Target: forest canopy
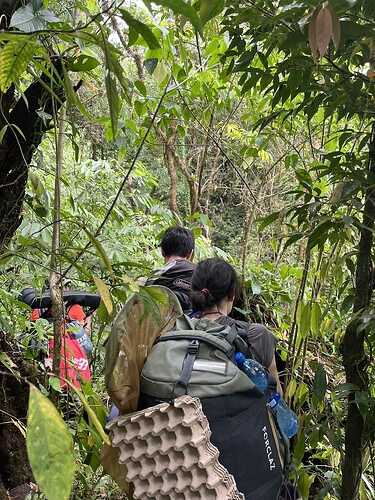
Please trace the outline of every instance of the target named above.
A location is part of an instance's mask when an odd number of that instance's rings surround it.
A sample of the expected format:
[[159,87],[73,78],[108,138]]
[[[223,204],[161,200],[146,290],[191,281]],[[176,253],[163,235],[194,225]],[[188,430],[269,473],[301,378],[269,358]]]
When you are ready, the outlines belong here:
[[[188,226],[196,237],[195,261],[217,255],[234,264],[242,285],[234,306],[237,318],[266,325],[279,338],[278,361],[285,398],[299,416],[300,431],[292,441],[294,477],[303,498],[375,499],[373,443],[375,421],[373,347],[375,332],[374,312],[375,128],[375,13],[372,0],[286,1],[167,0],[135,2],[106,1],[58,2],[0,0],[0,380],[10,397],[0,396],[0,440],[8,443],[0,453],[0,497],[25,484],[37,483],[35,498],[99,498],[100,494],[122,499],[118,486],[104,473],[100,463],[109,403],[104,384],[105,343],[116,315],[133,292],[138,294],[151,316],[158,298],[136,282],[163,261],[158,247],[163,230],[172,225]],[[29,350],[30,331],[41,346],[52,334],[57,346],[63,317],[61,278],[70,278],[74,289],[100,294],[101,303],[92,320],[91,382],[80,391],[70,388],[80,402],[75,416],[70,418],[58,378],[49,376],[45,364]],[[54,313],[53,333],[45,320],[30,324],[31,308],[17,299],[26,286],[41,294],[48,278]],[[39,424],[47,436],[59,435],[58,459],[34,468],[45,442],[32,439]],[[47,472],[56,467],[68,473],[50,482]],[[59,373],[60,358],[55,354],[51,372]]]

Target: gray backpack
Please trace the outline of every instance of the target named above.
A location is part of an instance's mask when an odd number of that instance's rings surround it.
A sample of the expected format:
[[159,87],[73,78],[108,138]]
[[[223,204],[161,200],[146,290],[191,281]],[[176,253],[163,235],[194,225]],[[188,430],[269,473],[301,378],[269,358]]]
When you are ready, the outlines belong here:
[[238,325],[224,326],[204,318],[195,321],[183,314],[177,318],[174,330],[160,335],[153,346],[143,367],[140,380],[141,395],[139,407],[146,408],[167,400],[172,404],[175,398],[184,394],[200,398],[203,411],[209,422],[211,433],[211,441],[220,451],[220,462],[234,476],[238,488],[245,496],[246,500],[272,500],[281,499],[280,493],[287,481],[289,470],[289,443],[278,427],[267,403],[269,396],[277,387],[271,387],[271,382],[263,395],[254,384],[235,364],[235,352],[241,351],[248,357],[247,345],[241,337]]
[[176,397],[187,394],[201,398],[221,396],[251,390],[256,390],[252,381],[239,369],[234,361],[235,351],[246,352],[247,348],[246,343],[239,337],[237,328],[219,324],[206,318],[194,320],[185,315],[181,315],[177,318],[174,330],[160,335],[149,353],[141,374],[141,393],[163,400],[172,400]]

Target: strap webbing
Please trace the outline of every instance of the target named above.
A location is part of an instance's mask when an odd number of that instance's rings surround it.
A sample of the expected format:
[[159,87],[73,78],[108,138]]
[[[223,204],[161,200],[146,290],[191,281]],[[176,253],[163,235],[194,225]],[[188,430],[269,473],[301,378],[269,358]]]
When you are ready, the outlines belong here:
[[177,384],[179,384],[186,388],[189,382],[193,368],[193,365],[196,358],[197,353],[199,349],[200,341],[196,339],[190,341],[188,348],[187,353],[184,359],[183,366],[180,378]]

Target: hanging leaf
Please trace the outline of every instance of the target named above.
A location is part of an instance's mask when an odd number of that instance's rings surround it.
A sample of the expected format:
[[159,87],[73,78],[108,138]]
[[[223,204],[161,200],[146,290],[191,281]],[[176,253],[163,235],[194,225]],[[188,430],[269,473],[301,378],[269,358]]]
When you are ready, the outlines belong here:
[[87,228],[83,227],[82,228],[86,233],[90,240],[92,244],[96,249],[98,253],[98,255],[102,257],[103,261],[111,275],[113,275],[114,274],[112,266],[109,258],[102,245],[98,239],[87,229]]
[[107,286],[99,277],[93,276],[94,281],[98,291],[103,301],[109,315],[112,316],[114,310],[113,303],[111,296],[111,295]]
[[2,93],[5,93],[9,88],[22,74],[26,69],[33,57],[36,46],[30,39],[28,36],[20,35],[18,39],[9,41],[2,49],[0,52],[0,89]]
[[306,338],[308,335],[310,330],[311,318],[311,308],[309,303],[307,303],[303,308],[300,319],[299,330],[300,335],[302,339]]
[[109,107],[111,123],[112,137],[109,139],[114,139],[117,134],[118,115],[119,107],[119,100],[117,90],[116,82],[109,70],[108,70],[105,77],[105,84]]
[[311,315],[311,329],[316,338],[318,336],[320,331],[320,327],[321,311],[319,303],[315,302],[312,304]]
[[74,476],[75,466],[73,448],[73,441],[70,433],[61,416],[55,407],[35,386],[30,384],[30,390],[26,441],[28,457],[34,477],[40,488],[48,500],[64,500],[69,498]]
[[136,19],[127,11],[123,9],[120,9],[121,14],[123,19],[127,24],[128,26],[133,28],[137,33],[141,35],[146,42],[150,49],[152,50],[160,48],[159,42],[154,34],[149,27],[145,24]]
[[315,373],[314,384],[314,393],[318,400],[322,401],[325,395],[326,391],[327,384],[326,377],[326,373],[324,368],[322,364],[319,364],[317,369]]
[[316,33],[316,23],[317,17],[319,13],[322,8],[321,4],[320,6],[316,7],[312,15],[309,25],[308,35],[310,48],[313,56],[314,63],[316,63],[317,44]]
[[330,12],[324,5],[318,14],[316,22],[316,34],[317,48],[319,52],[321,61],[324,56],[328,48],[329,41],[331,40],[333,33],[332,20]]
[[337,50],[339,44],[341,33],[340,21],[336,13],[330,4],[327,2],[315,9],[312,15],[309,25],[309,43],[314,61],[316,63],[316,52],[319,51],[320,59],[321,61],[327,51],[330,40],[332,39],[336,50]]
[[341,30],[340,21],[336,13],[331,5],[327,1],[326,6],[326,7],[329,11],[331,15],[332,23],[332,39],[335,49],[337,50],[339,45],[341,34]]

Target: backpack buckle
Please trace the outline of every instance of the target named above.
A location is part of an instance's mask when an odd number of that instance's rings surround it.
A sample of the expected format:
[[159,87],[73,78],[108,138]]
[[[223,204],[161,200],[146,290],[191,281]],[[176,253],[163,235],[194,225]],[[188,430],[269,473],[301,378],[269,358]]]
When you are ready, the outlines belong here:
[[191,340],[188,346],[188,348],[187,352],[190,354],[197,354],[199,348],[200,342],[200,341],[196,339],[192,339],[194,340]]

